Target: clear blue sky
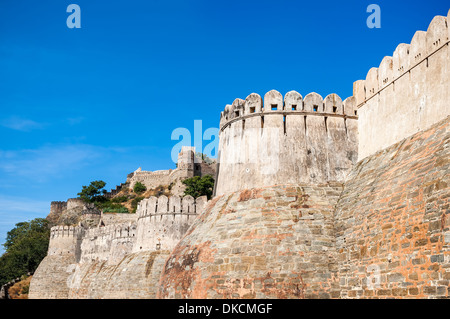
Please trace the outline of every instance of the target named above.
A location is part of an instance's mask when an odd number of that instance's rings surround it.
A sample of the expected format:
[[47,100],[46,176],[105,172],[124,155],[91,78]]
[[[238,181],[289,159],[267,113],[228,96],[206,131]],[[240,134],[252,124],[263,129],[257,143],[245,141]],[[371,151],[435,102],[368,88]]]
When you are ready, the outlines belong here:
[[[364,78],[371,66],[378,66],[385,55],[391,55],[400,42],[409,43],[416,30],[426,30],[434,15],[446,15],[450,6],[448,0],[404,1],[385,0],[321,1],[215,1],[114,0],[110,1],[74,0],[40,1],[0,0],[0,245],[7,233],[18,222],[47,216],[51,201],[76,197],[82,186],[96,179],[105,180],[108,189],[125,181],[127,174],[142,166],[145,171],[174,168],[170,153],[177,141],[170,140],[172,131],[181,126],[193,131],[194,120],[202,120],[203,128],[218,127],[220,113],[226,104],[255,92],[262,96],[272,88],[284,93],[295,89],[304,96],[313,91],[325,96],[335,92],[344,99],[352,94],[352,82]],[[366,26],[367,6],[373,2],[381,7],[381,29],[370,29]],[[68,29],[66,7],[73,2],[81,7],[81,29]]]

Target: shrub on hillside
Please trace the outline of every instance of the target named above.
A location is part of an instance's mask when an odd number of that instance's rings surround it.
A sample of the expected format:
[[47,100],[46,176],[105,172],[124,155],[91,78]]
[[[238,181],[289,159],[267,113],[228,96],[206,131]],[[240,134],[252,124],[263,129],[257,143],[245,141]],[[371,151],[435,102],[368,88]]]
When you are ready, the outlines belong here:
[[136,213],[137,207],[139,202],[143,199],[145,198],[143,197],[137,197],[133,199],[131,203],[132,212],[130,213]]
[[140,182],[136,182],[136,183],[133,188],[133,191],[138,194],[145,192],[147,189],[145,185]]
[[185,195],[190,195],[195,198],[206,195],[209,201],[212,195],[214,186],[214,180],[211,175],[206,175],[202,177],[196,176],[187,179],[182,182],[187,186],[185,191]]

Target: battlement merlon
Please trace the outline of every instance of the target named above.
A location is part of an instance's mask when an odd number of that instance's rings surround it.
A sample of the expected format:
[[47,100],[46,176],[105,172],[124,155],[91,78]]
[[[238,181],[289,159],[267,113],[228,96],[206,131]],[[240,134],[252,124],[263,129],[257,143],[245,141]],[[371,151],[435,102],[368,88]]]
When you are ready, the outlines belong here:
[[219,160],[220,166],[216,181],[215,196],[244,189],[282,184],[343,182],[357,160],[358,116],[355,107],[355,99],[352,95],[343,101],[337,94],[330,94],[323,98],[320,94],[313,92],[308,94],[303,98],[297,91],[290,91],[283,97],[276,89],[265,93],[263,100],[257,93],[250,94],[245,100],[237,99],[221,113],[219,147]]
[[50,238],[48,250],[48,255],[74,255],[76,252],[80,241],[84,234],[84,228],[77,226],[53,226],[50,231]]
[[336,94],[330,94],[323,99],[320,95],[314,92],[310,93],[303,98],[297,91],[291,91],[286,94],[283,99],[281,93],[275,90],[271,90],[264,95],[264,99],[256,93],[252,93],[244,100],[238,98],[230,105],[226,105],[224,111],[221,112],[220,125],[220,130],[222,131],[233,122],[255,116],[261,116],[281,114],[286,115],[302,115],[307,116],[311,115],[315,116],[338,117],[358,119],[357,112],[354,107],[354,103],[346,103]]
[[409,44],[401,43],[397,46],[392,56],[384,57],[378,67],[372,67],[368,72],[365,79],[354,82],[353,90],[359,117],[359,160],[360,160],[403,139],[429,127],[438,122],[450,114],[450,47],[449,43],[450,35],[450,29],[448,25],[450,20],[450,9],[446,17],[442,16],[435,16],[429,25],[427,31],[416,31]]
[[[359,80],[354,83],[354,87],[353,94],[356,98],[357,107],[359,108],[368,100],[372,98],[379,93],[382,89],[391,84],[404,75],[410,72],[410,70],[426,60],[438,50],[445,50],[448,46],[450,35],[450,30],[448,27],[448,18],[441,16],[435,16],[426,31],[416,31],[411,41],[411,44],[400,43],[395,50],[392,57],[388,56],[383,58],[378,68],[374,67],[369,70],[365,80]],[[450,18],[450,9],[448,15]]]
[[143,199],[138,205],[136,213],[138,214],[138,218],[141,218],[154,215],[162,215],[169,214],[178,215],[182,214],[187,215],[197,215],[201,213],[207,201],[206,196],[202,196],[195,199],[189,195],[182,197],[178,196],[174,196],[168,197],[164,195],[158,197],[152,196],[146,199]]

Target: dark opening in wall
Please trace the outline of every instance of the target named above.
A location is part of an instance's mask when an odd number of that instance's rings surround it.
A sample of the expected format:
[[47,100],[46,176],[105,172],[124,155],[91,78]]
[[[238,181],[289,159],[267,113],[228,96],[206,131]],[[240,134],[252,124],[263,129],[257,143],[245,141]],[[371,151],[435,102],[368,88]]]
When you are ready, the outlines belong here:
[[286,115],[284,115],[283,118],[283,122],[284,134],[286,134]]
[[255,107],[250,107],[250,113],[255,113],[256,109],[255,111]]
[[292,105],[292,110],[295,110],[293,111],[297,110],[297,105]]
[[261,116],[261,128],[265,127],[264,126],[264,116]]
[[337,111],[337,107],[335,106],[333,106],[333,113],[336,113]]
[[307,134],[307,123],[306,116],[304,116],[304,121],[305,135]]
[[271,110],[277,110],[277,104],[272,104],[271,106]]
[[316,112],[318,111],[318,106],[316,105],[313,106],[313,111]]
[[245,127],[245,120],[246,119],[242,120],[242,128],[244,131]]
[[357,114],[357,110],[354,111],[355,117]]
[[235,111],[235,117],[239,117],[239,111]]

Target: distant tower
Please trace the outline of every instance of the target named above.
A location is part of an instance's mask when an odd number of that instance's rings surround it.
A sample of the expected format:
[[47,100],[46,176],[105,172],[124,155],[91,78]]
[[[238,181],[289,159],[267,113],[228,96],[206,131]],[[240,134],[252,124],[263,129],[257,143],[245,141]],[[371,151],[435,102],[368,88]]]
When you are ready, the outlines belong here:
[[177,167],[181,172],[179,173],[181,173],[180,177],[185,178],[190,178],[194,176],[195,147],[183,146],[178,156]]

